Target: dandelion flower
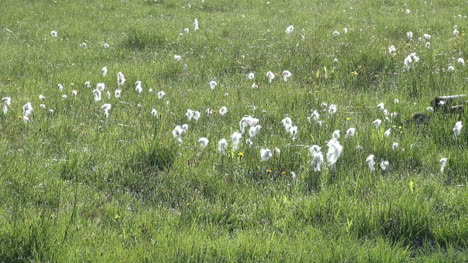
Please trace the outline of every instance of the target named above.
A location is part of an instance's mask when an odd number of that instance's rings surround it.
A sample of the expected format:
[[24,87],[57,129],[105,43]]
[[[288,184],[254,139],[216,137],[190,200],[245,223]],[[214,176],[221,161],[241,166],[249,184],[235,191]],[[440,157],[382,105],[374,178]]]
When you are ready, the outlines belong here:
[[370,155],[366,158],[366,162],[368,165],[371,172],[375,171],[375,163],[374,158],[376,157],[372,154]]
[[260,151],[261,161],[266,161],[270,159],[273,155],[272,151],[269,149],[261,149]]

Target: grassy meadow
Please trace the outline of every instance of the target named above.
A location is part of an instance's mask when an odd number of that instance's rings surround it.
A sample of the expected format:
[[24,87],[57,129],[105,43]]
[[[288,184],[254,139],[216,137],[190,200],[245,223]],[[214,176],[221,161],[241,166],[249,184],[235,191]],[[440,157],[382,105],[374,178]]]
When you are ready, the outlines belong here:
[[[468,262],[468,113],[446,114],[428,108],[433,97],[468,93],[468,2],[440,0],[345,0],[341,1],[301,0],[282,1],[248,0],[3,0],[0,9],[0,114],[0,262]],[[320,146],[324,161],[319,172],[312,166],[311,145]],[[419,125],[409,121],[416,112],[432,117],[427,124]],[[236,148],[230,136],[246,128]],[[118,71],[126,77],[118,84]],[[284,70],[292,74],[285,82]],[[244,116],[251,116],[248,123],[241,121]],[[267,72],[276,76],[270,82]],[[141,81],[140,93],[135,82]]]

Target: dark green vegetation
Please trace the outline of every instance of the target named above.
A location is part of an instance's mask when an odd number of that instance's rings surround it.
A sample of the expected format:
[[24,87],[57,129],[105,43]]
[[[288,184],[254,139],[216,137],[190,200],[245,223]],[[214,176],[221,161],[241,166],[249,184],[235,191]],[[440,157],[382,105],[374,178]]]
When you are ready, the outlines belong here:
[[[0,97],[13,98],[6,114],[0,113],[0,262],[83,262],[193,261],[254,262],[264,261],[317,262],[468,262],[468,190],[467,113],[457,116],[426,112],[426,108],[435,96],[468,93],[468,66],[458,64],[457,58],[468,60],[468,1],[335,1],[303,0],[284,1],[228,0],[183,1],[117,0],[59,1],[3,0],[0,10]],[[343,133],[340,141],[344,148],[335,174],[325,167],[322,172],[314,172],[309,163],[311,159],[306,146],[318,144],[326,156],[326,142],[337,128]],[[245,146],[246,133],[239,148],[222,157],[217,150],[217,143],[239,129],[239,121],[246,114],[259,118],[262,129],[251,147]],[[95,103],[91,89],[85,88],[85,81],[105,83],[112,96]],[[371,123],[386,116],[375,107],[383,101],[389,112],[398,112],[392,123],[385,122],[376,130]],[[288,115],[299,128],[297,140],[292,141],[279,122]],[[377,165],[384,159],[390,162],[389,170],[370,172],[365,161],[370,154],[375,154]],[[430,124],[418,126],[406,123],[418,111],[432,116]],[[127,78],[120,99],[114,98],[116,75],[120,70]],[[181,145],[171,135],[175,125],[190,124]],[[260,148],[276,148],[282,151],[266,162],[260,162]],[[28,123],[23,122],[22,106],[30,101],[35,109]],[[414,51],[420,59],[409,71],[405,69],[403,60]],[[188,108],[202,112],[199,122],[188,121],[184,115]],[[314,109],[320,112],[323,126],[307,119]],[[465,126],[455,140],[452,129],[458,119]],[[328,114],[322,102],[338,105],[336,115]],[[200,149],[197,140],[205,136],[211,141],[207,149]],[[345,141],[344,132],[351,127],[357,128],[357,135]],[[142,80],[144,92],[140,95],[134,89],[136,80]],[[105,117],[101,105],[112,103],[109,119]],[[286,83],[281,80],[283,69],[294,74]],[[441,174],[439,159],[448,158],[446,170]],[[271,84],[266,77],[268,70],[277,75]],[[217,112],[222,105],[229,109],[224,117]],[[199,19],[200,30],[194,32],[193,21]],[[219,84],[213,91],[208,84],[213,79]],[[104,65],[110,69],[106,77],[100,74]],[[296,29],[290,34],[284,32],[290,24]],[[388,47],[396,46],[396,55],[389,54]],[[166,91],[166,97],[159,100],[157,92]],[[208,107],[216,111],[212,116],[204,113]],[[255,80],[246,79],[249,72],[255,72]],[[454,25],[458,25],[459,37],[453,35]],[[407,38],[407,31],[414,32],[413,41]],[[432,35],[430,39],[417,40],[424,34]],[[65,87],[62,93],[56,88],[59,82]],[[57,38],[51,37],[51,30],[59,32]],[[153,108],[158,111],[157,117],[150,115]],[[398,150],[391,150],[394,142],[399,144]],[[260,88],[251,89],[254,81]],[[391,136],[383,136],[390,128]]]

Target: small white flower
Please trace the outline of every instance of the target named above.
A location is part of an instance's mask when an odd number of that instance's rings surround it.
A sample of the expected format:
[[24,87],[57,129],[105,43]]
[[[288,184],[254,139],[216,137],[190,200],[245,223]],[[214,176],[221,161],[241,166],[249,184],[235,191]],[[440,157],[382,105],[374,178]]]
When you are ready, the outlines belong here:
[[159,91],[158,94],[157,93],[159,99],[163,99],[165,97],[166,93],[163,91]]
[[215,81],[210,81],[209,83],[210,89],[214,90],[217,86],[219,84]]
[[295,26],[292,25],[288,26],[285,32],[288,34],[290,34],[294,31],[294,27]]
[[266,161],[270,159],[273,155],[272,151],[269,149],[261,149],[260,151],[261,161]]
[[380,119],[376,119],[376,120],[372,122],[372,125],[377,128],[379,128],[380,124],[381,126],[382,121]]
[[200,137],[202,138],[199,138],[198,143],[202,149],[206,148],[208,146],[209,142],[210,141],[206,138],[204,137]]
[[253,72],[249,72],[251,73],[248,73],[247,77],[249,80],[253,80],[255,78],[255,74]]
[[408,16],[411,12],[411,10],[410,9],[406,9],[405,12]]
[[380,168],[383,170],[381,171],[385,171],[388,167],[389,165],[389,161],[385,160],[380,163]]
[[84,42],[80,44],[81,49],[82,48],[86,48],[87,47],[87,43],[84,43]]
[[153,108],[151,111],[151,115],[156,117],[158,115],[158,111],[157,110]]
[[51,33],[51,37],[55,37],[54,38],[58,36],[58,32],[56,31],[51,31],[50,35]]
[[453,72],[455,68],[454,67],[450,65],[449,67],[448,65],[447,71],[449,72]]

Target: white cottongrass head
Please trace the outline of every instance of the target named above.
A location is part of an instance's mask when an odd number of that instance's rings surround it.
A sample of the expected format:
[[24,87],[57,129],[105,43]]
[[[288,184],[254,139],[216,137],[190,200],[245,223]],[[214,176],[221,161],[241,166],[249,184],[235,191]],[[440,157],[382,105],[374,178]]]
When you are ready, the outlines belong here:
[[376,119],[376,120],[372,122],[372,124],[375,128],[379,128],[382,122],[380,119]]
[[244,116],[239,122],[239,128],[242,134],[245,133],[246,129],[254,126],[258,125],[259,121],[260,120],[252,116]]
[[338,130],[335,130],[332,134],[332,140],[338,140],[340,137],[340,132],[342,131]]
[[408,70],[412,68],[414,64],[415,63],[419,61],[419,57],[415,54],[417,53],[411,53],[411,54],[407,56],[404,60],[404,68]]
[[354,137],[356,132],[356,128],[350,128],[346,131],[345,138],[346,139],[347,139],[351,137]]
[[311,165],[313,168],[315,172],[320,171],[321,171],[321,165],[323,164],[324,160],[323,154],[321,151],[321,147],[320,147],[316,145],[312,145],[309,149],[309,152],[312,158]]
[[386,171],[389,165],[389,161],[385,160],[380,163],[380,168],[383,170],[381,171]]
[[251,72],[249,73],[248,73],[247,77],[249,80],[253,80],[255,77],[255,73]]
[[142,83],[141,81],[136,81],[135,84],[135,91],[140,94],[143,92]]
[[182,143],[182,135],[186,133],[188,129],[188,126],[182,125],[176,125],[172,132],[173,137],[180,143]]
[[108,70],[107,66],[104,66],[101,70],[101,74],[104,78],[107,74]]
[[241,139],[242,139],[242,133],[238,132],[234,132],[231,136],[232,145],[233,150],[237,150]]
[[99,89],[95,89],[94,91],[93,89],[94,101],[96,102],[100,102],[102,99],[102,93]]
[[411,12],[411,10],[410,9],[406,9],[405,12],[408,16]]
[[447,71],[449,72],[453,72],[455,70],[454,66],[450,65],[449,67],[448,65]]
[[423,36],[426,40],[430,40],[431,39],[431,35],[427,34],[424,34]]
[[62,84],[57,84],[57,88],[58,88],[60,92],[64,92],[63,91],[64,88]]
[[58,36],[58,32],[53,30],[54,31],[51,31],[50,35],[51,33],[51,37],[56,38]]
[[396,51],[397,51],[395,46],[393,45],[389,47],[388,50],[389,54],[393,56],[396,55]]
[[284,81],[286,82],[288,79],[289,78],[293,75],[292,74],[290,71],[286,70],[285,71],[284,70],[282,74],[283,78],[283,82]]
[[123,84],[124,85],[126,81],[125,75],[121,72],[118,72],[117,75],[117,84],[119,89],[122,88]]
[[155,117],[159,116],[158,115],[158,111],[157,110],[153,108],[151,111],[151,115]]
[[454,25],[453,35],[456,39],[459,35],[459,33],[457,25]]
[[447,162],[448,158],[441,158],[439,162],[440,162],[440,172],[443,173],[445,169]]
[[291,25],[287,27],[285,32],[288,34],[290,34],[294,31],[294,27],[295,26]]
[[97,83],[96,85],[96,89],[102,92],[106,89],[106,87],[105,83]]
[[210,81],[209,84],[210,89],[214,90],[217,86],[219,84],[215,81]]
[[272,151],[269,149],[263,149],[263,147],[260,151],[261,161],[266,161],[270,159],[273,155]]
[[219,114],[222,116],[226,115],[228,111],[227,107],[226,106],[222,106],[219,110]]
[[339,31],[333,31],[332,35],[336,37],[340,35]]
[[110,104],[104,104],[100,107],[103,109],[105,117],[108,118],[109,116],[109,111],[112,109],[112,105]]
[[228,147],[228,144],[227,140],[223,138],[224,139],[221,139],[218,143],[218,151],[221,155],[225,155]]
[[337,111],[337,106],[335,104],[331,104],[328,109],[328,113],[331,115],[334,115]]
[[336,171],[336,163],[341,155],[343,151],[343,146],[341,146],[338,140],[334,140],[332,139],[327,143],[328,149],[327,156],[326,156],[328,164],[329,164],[332,170],[332,171]]
[[73,96],[77,96],[78,95],[78,91],[76,90],[72,90],[72,92],[71,92]]
[[462,58],[458,58],[457,61],[461,66],[465,66],[465,60]]
[[67,99],[67,95],[65,94],[62,95],[62,100],[66,100]]
[[115,98],[121,98],[121,94],[122,90],[118,89],[114,91],[116,92],[114,94]]
[[406,33],[407,38],[410,40],[414,39],[413,38],[413,33],[410,31]]
[[391,128],[387,129],[384,133],[384,137],[389,137],[391,134]]
[[378,110],[383,111],[385,110],[385,106],[383,102],[381,104],[380,102],[377,106]]
[[461,121],[457,121],[453,129],[452,128],[454,135],[454,136],[456,140],[461,133],[461,129],[462,131],[463,126]]
[[369,155],[366,159],[366,163],[367,163],[369,168],[371,172],[375,171],[375,160],[374,162],[375,156],[373,154]]
[[394,150],[398,149],[399,145],[397,142],[393,142],[392,147],[391,146],[392,150]]
[[195,18],[193,23],[194,27],[194,31],[200,30],[199,29],[199,22],[197,18]]
[[261,130],[262,126],[258,125],[254,125],[256,126],[250,127],[249,132],[250,139],[251,138],[253,138],[258,135],[259,131]]
[[209,143],[209,140],[207,138],[203,137],[202,137],[198,139],[198,143],[201,148],[203,149],[207,147]]
[[23,109],[23,118],[25,117],[29,117],[33,112],[32,102],[28,102],[23,106],[22,111]]
[[157,93],[159,99],[163,99],[166,95],[167,94],[163,91],[159,91],[158,94]]
[[271,83],[275,77],[275,74],[272,72],[270,71],[266,73],[267,79],[268,77],[268,82]]

